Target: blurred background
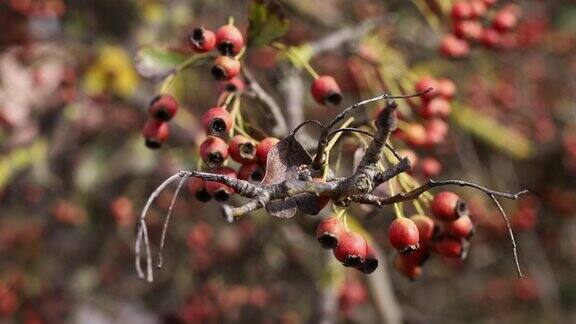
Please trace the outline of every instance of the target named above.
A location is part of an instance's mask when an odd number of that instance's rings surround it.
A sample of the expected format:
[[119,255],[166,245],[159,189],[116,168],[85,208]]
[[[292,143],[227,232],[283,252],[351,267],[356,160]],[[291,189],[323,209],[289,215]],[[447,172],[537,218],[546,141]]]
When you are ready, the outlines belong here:
[[[161,0],[0,0],[0,323],[179,323],[254,322],[277,323],[353,322],[357,323],[568,322],[576,317],[576,35],[576,1],[497,1],[484,18],[488,21],[503,7],[512,5],[519,18],[516,28],[500,36],[471,42],[464,54],[445,38],[458,32],[450,17],[452,0],[375,1],[307,0],[251,1]],[[387,226],[393,218],[392,207],[379,210],[355,206],[351,212],[379,247],[380,267],[370,276],[342,266],[316,242],[315,229],[320,216],[301,215],[281,220],[259,211],[231,225],[220,217],[217,202],[200,203],[185,191],[176,202],[167,240],[164,269],[156,271],[154,284],[139,280],[134,269],[135,220],[149,195],[164,179],[181,169],[198,169],[198,145],[204,137],[198,118],[216,103],[222,89],[210,74],[210,64],[201,64],[178,74],[170,90],[180,103],[179,115],[170,123],[171,137],[159,151],[146,149],[141,132],[148,104],[160,87],[164,73],[193,52],[186,38],[195,25],[215,30],[233,16],[237,27],[246,35],[253,6],[266,6],[280,26],[279,41],[299,51],[319,73],[333,75],[344,92],[344,106],[384,91],[409,92],[421,77],[450,78],[457,86],[446,136],[434,147],[422,147],[402,136],[392,139],[397,147],[418,159],[413,178],[467,179],[501,191],[531,190],[532,194],[517,201],[502,201],[517,236],[520,261],[526,275],[522,280],[516,277],[507,230],[495,207],[479,192],[457,189],[469,202],[477,229],[466,261],[432,258],[424,267],[423,276],[412,282],[393,270],[393,251],[387,240]],[[261,85],[280,104],[290,130],[304,119],[328,120],[337,110],[316,105],[307,91],[311,82],[307,74],[271,46],[249,46],[243,61]],[[158,245],[163,218],[167,214],[173,187],[161,193],[147,218],[154,252]],[[271,132],[258,101],[246,101],[240,109],[257,140]],[[345,161],[359,147],[354,137],[343,137],[338,147]],[[418,109],[419,101],[401,102],[400,112],[407,115]],[[369,120],[378,108],[376,104],[357,116]],[[336,42],[325,39],[344,30],[350,32]],[[343,161],[340,173],[349,172],[351,163]],[[314,130],[306,130],[302,136],[315,137]]]

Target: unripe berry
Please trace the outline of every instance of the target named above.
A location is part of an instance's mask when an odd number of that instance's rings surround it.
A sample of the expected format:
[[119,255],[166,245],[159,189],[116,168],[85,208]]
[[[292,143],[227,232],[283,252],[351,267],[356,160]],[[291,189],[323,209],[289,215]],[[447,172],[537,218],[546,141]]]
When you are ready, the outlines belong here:
[[203,53],[211,51],[215,47],[216,41],[216,37],[213,31],[208,30],[203,27],[196,27],[189,36],[189,40],[193,48],[196,52]]
[[440,46],[440,53],[444,56],[450,58],[461,58],[466,56],[469,54],[470,50],[469,44],[464,40],[460,39],[453,35],[446,35],[442,40]]
[[147,147],[152,149],[156,149],[160,148],[162,144],[166,141],[169,135],[169,128],[168,123],[154,119],[148,119],[145,124],[143,128],[143,135],[145,139],[145,143]]
[[148,111],[148,115],[152,118],[156,119],[160,121],[168,121],[174,117],[177,111],[178,104],[174,97],[167,95],[159,95],[152,100],[149,106]]
[[408,278],[409,280],[414,281],[422,275],[422,267],[417,264],[411,261],[408,255],[399,254],[395,257],[394,262],[394,268],[401,274]]
[[419,242],[421,245],[431,240],[434,236],[438,229],[437,225],[434,223],[433,219],[427,216],[423,215],[414,215],[409,218],[414,222],[418,230],[419,236]]
[[419,245],[419,231],[416,225],[413,221],[409,219],[404,217],[400,217],[395,219],[390,225],[388,229],[388,237],[390,242],[393,247],[403,254],[409,254],[418,249]]
[[204,113],[202,117],[202,125],[205,130],[207,135],[218,136],[220,137],[224,135],[229,132],[232,126],[232,119],[230,114],[225,108],[221,107],[213,107]]
[[189,182],[188,185],[189,191],[193,194],[196,199],[202,202],[206,202],[210,200],[211,200],[211,196],[207,191],[205,187],[205,182],[202,178],[196,177],[192,177]]
[[452,100],[454,97],[456,93],[456,86],[452,80],[445,78],[441,78],[443,79],[438,79],[438,92],[439,96],[447,100]]
[[444,228],[447,233],[457,238],[469,239],[474,233],[475,228],[474,224],[471,219],[468,215],[464,215],[456,220],[444,224]]
[[443,191],[435,195],[431,205],[431,209],[433,214],[438,220],[446,222],[450,222],[455,220],[465,215],[468,215],[469,213],[467,205],[457,194],[447,191]]
[[367,245],[367,251],[365,259],[355,268],[365,274],[369,274],[375,271],[378,266],[378,260],[376,254],[374,250],[371,246]]
[[492,25],[495,29],[501,32],[508,31],[516,27],[518,19],[517,16],[512,9],[508,8],[504,8],[498,11],[493,20]]
[[442,166],[438,160],[434,158],[430,157],[427,157],[422,160],[420,165],[419,166],[425,178],[430,178],[439,175],[442,170]]
[[261,165],[256,162],[245,164],[240,167],[238,174],[238,178],[244,180],[249,181],[253,183],[259,183],[264,179],[265,171]]
[[501,45],[501,40],[502,38],[500,32],[493,28],[485,28],[482,33],[481,42],[485,47],[489,48],[493,48],[497,47]]
[[218,81],[228,81],[232,79],[239,74],[241,67],[240,61],[237,60],[231,57],[225,56],[220,56],[214,60],[214,64],[211,70],[213,77]]
[[321,76],[312,82],[311,91],[313,97],[317,103],[328,106],[335,106],[339,105],[343,98],[341,91],[339,86],[335,80],[332,76]]
[[271,137],[270,137],[263,139],[257,146],[257,156],[259,161],[264,165],[266,165],[267,161],[267,157],[269,152],[279,141],[279,139]]
[[230,25],[224,25],[217,30],[216,35],[216,45],[219,52],[223,55],[229,56],[233,56],[239,53],[241,49],[244,45],[244,39],[242,34],[239,29],[234,26]]
[[432,91],[430,91],[422,95],[421,97],[424,101],[428,101],[432,99],[437,96],[439,86],[438,81],[431,77],[424,77],[418,81],[415,85],[415,91],[417,92],[421,92],[426,90],[432,87]]
[[322,247],[326,249],[335,249],[338,245],[338,239],[341,233],[345,233],[345,227],[342,221],[338,217],[332,216],[322,220],[319,224],[316,230],[316,236]]
[[228,142],[229,148],[229,153],[231,158],[235,161],[239,163],[244,164],[255,161],[257,157],[256,154],[256,143],[253,141],[241,135],[236,135]]
[[[234,189],[229,187],[226,185],[219,182],[213,181],[206,181],[205,187],[209,195],[211,195],[215,200],[220,201],[224,201],[228,200],[230,196],[234,193]],[[235,170],[228,167],[217,167],[210,172],[217,174],[225,175],[231,178],[237,179]]]
[[338,245],[333,251],[335,258],[348,267],[354,267],[359,265],[365,259],[367,251],[367,244],[365,239],[360,235],[356,233],[352,232],[342,232],[338,237]]
[[473,14],[473,10],[469,2],[468,1],[460,0],[461,1],[456,1],[453,5],[451,11],[451,15],[452,19],[457,20],[463,20],[472,18]]
[[450,116],[451,111],[451,107],[449,102],[445,99],[441,97],[437,97],[425,103],[421,111],[422,118],[429,119],[436,117],[445,119]]
[[218,137],[208,136],[202,143],[199,148],[201,157],[205,164],[210,167],[215,167],[221,165],[228,157],[228,146],[225,141]]
[[466,240],[454,238],[446,236],[434,242],[433,246],[437,253],[441,255],[446,257],[451,258],[465,259],[467,255],[469,247],[469,244]]

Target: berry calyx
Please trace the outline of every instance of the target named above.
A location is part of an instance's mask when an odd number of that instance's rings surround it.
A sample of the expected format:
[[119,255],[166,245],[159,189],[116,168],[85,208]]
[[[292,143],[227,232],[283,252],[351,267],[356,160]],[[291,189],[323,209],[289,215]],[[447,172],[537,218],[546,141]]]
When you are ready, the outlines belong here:
[[207,166],[212,167],[220,166],[228,157],[228,146],[226,142],[220,138],[213,136],[208,136],[202,143],[199,148],[201,157],[204,162]]
[[256,162],[252,162],[254,163],[243,164],[240,168],[238,172],[238,178],[244,180],[249,181],[253,183],[259,183],[264,179],[265,171],[261,165]]
[[198,200],[202,202],[207,202],[212,199],[211,195],[207,192],[205,185],[205,181],[202,178],[196,177],[192,177],[189,182],[188,184],[188,188],[192,195]]
[[189,40],[193,48],[196,52],[203,53],[211,51],[215,47],[216,41],[216,37],[213,31],[208,30],[203,27],[196,27],[189,36]]
[[266,165],[267,161],[267,157],[269,152],[279,141],[279,139],[273,137],[269,137],[264,139],[257,145],[257,151],[256,153],[259,161],[264,165]]
[[316,232],[316,236],[321,245],[325,249],[335,249],[338,245],[338,239],[341,233],[345,232],[345,228],[343,223],[338,217],[332,216],[322,220],[317,227]]
[[244,39],[242,34],[239,29],[232,25],[224,25],[217,30],[216,35],[216,46],[219,52],[223,55],[229,56],[233,56],[239,53],[244,44]]
[[[213,181],[206,181],[205,187],[208,193],[217,201],[224,201],[228,200],[230,196],[234,193],[234,189],[229,187],[226,185],[219,182]],[[236,179],[237,177],[235,170],[228,167],[218,167],[210,171],[215,174],[219,174],[224,175]]]
[[374,250],[371,246],[368,246],[366,255],[365,259],[355,268],[365,274],[369,274],[375,271],[378,266],[379,263],[376,254]]
[[213,107],[204,113],[202,117],[202,125],[205,130],[207,135],[218,136],[224,135],[229,132],[232,126],[232,120],[231,116],[227,110],[222,107]]
[[390,242],[393,247],[403,254],[409,254],[413,252],[418,249],[420,240],[418,227],[416,225],[411,219],[403,217],[395,219],[390,225],[388,229],[388,237]]
[[253,141],[241,135],[236,135],[228,142],[229,148],[229,154],[232,159],[237,162],[243,164],[255,161],[257,157],[256,143]]
[[456,194],[448,191],[444,191],[439,193],[435,195],[433,200],[431,204],[431,209],[433,214],[438,220],[446,222],[450,222],[455,220],[461,217],[469,214],[468,208],[466,203]]
[[331,76],[321,76],[314,80],[311,87],[311,91],[312,95],[316,102],[322,105],[329,106],[335,106],[339,105],[343,98],[340,88],[335,79]]
[[168,123],[154,119],[148,119],[143,128],[143,135],[145,139],[145,143],[147,147],[152,149],[156,149],[160,148],[162,144],[166,141],[169,135],[169,128]]
[[214,64],[211,70],[211,73],[216,80],[221,81],[228,81],[232,79],[240,73],[241,65],[239,61],[231,57],[225,56],[220,56],[214,60]]
[[360,265],[363,259],[365,259],[367,251],[367,244],[365,239],[360,235],[356,233],[350,231],[341,233],[338,237],[338,245],[333,251],[334,255],[338,261],[342,262],[344,266],[349,267],[354,267]]
[[454,221],[444,224],[444,228],[447,233],[454,237],[459,238],[468,239],[474,234],[475,228],[470,216],[466,215],[461,217]]
[[151,102],[148,109],[148,115],[152,118],[156,119],[160,121],[168,121],[174,117],[177,111],[178,104],[174,97],[167,95],[159,95],[154,98]]

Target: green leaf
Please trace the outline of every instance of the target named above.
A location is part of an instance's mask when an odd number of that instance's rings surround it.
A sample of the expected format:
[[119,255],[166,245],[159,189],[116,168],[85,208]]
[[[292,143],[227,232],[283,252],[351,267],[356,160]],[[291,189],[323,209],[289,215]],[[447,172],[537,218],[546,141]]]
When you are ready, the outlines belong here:
[[139,74],[144,78],[159,79],[165,78],[168,75],[179,65],[183,63],[188,58],[186,56],[166,48],[152,46],[148,46],[139,49],[136,55],[136,68]]
[[248,45],[257,47],[266,46],[284,35],[288,31],[289,25],[289,20],[286,19],[279,4],[273,0],[252,0],[250,4],[249,15]]

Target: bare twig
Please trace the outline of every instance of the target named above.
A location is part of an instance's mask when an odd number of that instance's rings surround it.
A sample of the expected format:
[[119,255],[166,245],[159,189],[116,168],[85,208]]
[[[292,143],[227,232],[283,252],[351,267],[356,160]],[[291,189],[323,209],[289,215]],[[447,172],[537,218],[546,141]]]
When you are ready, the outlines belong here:
[[173,195],[165,221],[163,226],[161,239],[160,246],[158,254],[158,258],[157,269],[161,269],[163,265],[163,252],[167,230],[170,220],[175,202],[177,198],[182,186],[186,179],[186,177],[181,177],[177,187]]
[[517,274],[519,278],[522,278],[523,276],[520,266],[518,257],[517,252],[517,247],[514,235],[508,218],[506,214],[498,200],[495,198],[494,194],[488,194],[488,195],[496,205],[499,211],[507,226],[510,238],[513,248],[513,255],[515,263]]

